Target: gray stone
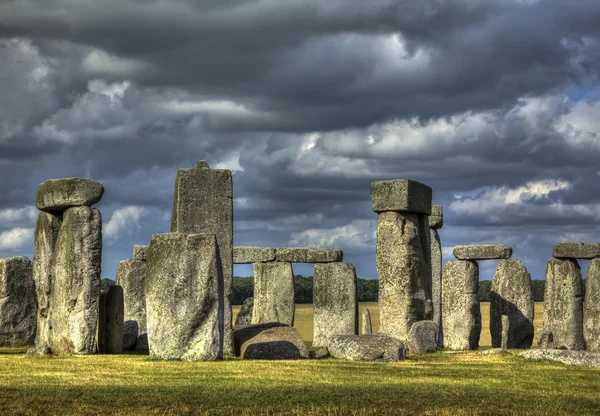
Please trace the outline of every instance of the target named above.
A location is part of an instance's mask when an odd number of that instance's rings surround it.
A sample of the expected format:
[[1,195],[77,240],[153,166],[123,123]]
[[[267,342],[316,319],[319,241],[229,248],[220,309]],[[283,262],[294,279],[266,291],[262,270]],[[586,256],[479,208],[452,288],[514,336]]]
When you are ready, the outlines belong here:
[[600,259],[594,259],[590,261],[587,271],[584,307],[584,337],[587,351],[600,351]]
[[600,353],[595,353],[583,351],[576,351],[560,349],[536,349],[534,350],[525,351],[519,354],[526,359],[531,360],[545,360],[559,362],[563,364],[596,368],[600,367]]
[[106,310],[106,299],[107,293],[101,291],[99,296],[98,307],[98,317],[97,330],[95,340],[96,347],[94,353],[104,353],[105,349],[105,332]]
[[134,245],[133,248],[133,259],[136,260],[143,261],[147,261],[147,257],[148,245]]
[[442,315],[441,309],[442,305],[442,253],[441,244],[438,232],[434,229],[430,229],[431,259],[432,291],[433,321],[437,324],[438,328],[437,341],[439,346],[443,345],[443,338]]
[[372,182],[370,187],[372,203],[372,210],[379,213],[391,211],[407,213],[423,214],[429,216],[432,208],[432,189],[428,186],[419,182],[410,180],[401,179],[397,180],[389,180]]
[[326,347],[322,347],[324,348],[321,348],[315,352],[314,357],[316,359],[325,359],[330,357],[330,355],[328,350]]
[[368,308],[364,308],[362,314],[362,323],[361,334],[365,335],[366,334],[371,334],[372,332],[372,325],[370,312]]
[[[147,275],[147,261],[135,260],[126,260],[119,262],[116,277],[116,285],[123,287],[124,311],[124,321],[135,321],[137,325],[136,334],[139,337],[147,333],[147,321],[145,291],[145,283]],[[131,347],[124,346],[125,351],[135,348],[135,342]]]
[[102,219],[99,210],[85,206],[70,208],[66,211],[57,238],[51,272],[52,276],[49,301],[49,318],[50,335],[49,346],[55,354],[60,352],[86,354],[94,353],[96,348],[96,337],[99,309],[102,240]]
[[544,302],[543,323],[542,327],[551,334],[553,347],[558,349],[579,350],[585,350],[585,342],[583,332],[583,311],[582,280],[580,267],[576,260],[551,258],[547,263]]
[[343,254],[342,250],[336,249],[301,247],[293,247],[289,248],[276,248],[276,260],[280,262],[303,263],[320,263],[341,262],[343,259]]
[[50,299],[52,284],[52,265],[54,257],[55,249],[61,222],[58,217],[48,213],[41,212],[38,216],[34,236],[33,276],[36,294],[37,304],[37,319],[35,344],[38,349],[50,345],[50,323],[49,319]]
[[399,340],[395,338],[381,334],[372,334],[368,335],[339,335],[331,337],[327,348],[332,357],[341,359],[354,360],[365,360],[372,361],[376,360],[387,361],[397,361],[406,359],[406,351],[403,343]]
[[326,347],[330,337],[334,335],[355,335],[358,331],[357,277],[354,266],[349,263],[341,262],[334,263],[315,264],[314,269],[313,287],[314,319],[313,347],[319,346]]
[[600,242],[559,242],[553,246],[552,256],[556,258],[588,259],[600,257]]
[[276,262],[272,263],[254,263],[254,306],[252,318],[252,324],[262,324],[274,322],[278,322],[292,326],[294,322],[295,305],[294,296],[294,280],[292,266],[290,262]]
[[492,348],[490,349],[489,349],[479,352],[478,355],[486,356],[493,355],[504,355],[509,353],[503,348]]
[[429,227],[433,229],[441,229],[443,226],[443,207],[440,205],[433,205],[432,207],[431,214],[429,217]]
[[149,354],[149,350],[148,335],[147,333],[140,335],[137,340],[135,348],[135,352],[138,354],[144,354],[148,355]]
[[50,348],[46,346],[47,347],[42,347],[38,348],[34,347],[29,348],[26,353],[28,355],[51,355],[53,354],[51,349]]
[[40,211],[55,212],[64,211],[71,207],[90,206],[100,201],[104,191],[104,187],[99,183],[90,179],[74,177],[69,178],[55,179],[47,180],[38,186],[36,198],[36,206]]
[[433,316],[433,310],[431,298],[431,278],[429,229],[426,223],[427,217],[423,215],[409,214],[402,214],[395,212],[385,212],[378,215],[376,257],[377,270],[379,277],[379,288],[380,332],[394,337],[406,342],[408,337],[408,333],[413,323],[423,320],[431,320]]
[[479,270],[477,262],[464,260],[447,261],[443,268],[442,289],[442,323],[444,330],[444,346],[452,350],[476,350],[478,346],[481,330],[481,316],[480,307],[477,295],[478,290]]
[[251,297],[244,300],[241,308],[236,318],[235,326],[248,325],[252,324],[252,319],[254,304],[254,299],[255,298]]
[[413,324],[409,333],[408,342],[408,351],[412,354],[416,354],[432,352],[436,352],[437,345],[438,325],[432,321],[420,321]]
[[510,329],[511,327],[510,322],[510,318],[506,315],[502,315],[501,320],[501,349],[509,349]]
[[264,262],[275,261],[275,248],[260,247],[241,246],[237,246],[233,248],[233,264],[251,264],[260,262]]
[[174,199],[171,222],[171,232],[179,232],[187,234],[214,234],[217,239],[218,248],[217,252],[223,281],[224,353],[231,353],[233,348],[231,334],[232,314],[231,301],[233,286],[233,188],[231,170],[208,169],[208,164],[200,160],[195,167],[190,169],[179,169],[177,173],[174,190]]
[[101,321],[99,324],[103,326],[103,349],[99,352],[107,354],[119,354],[123,352],[124,330],[123,292],[123,288],[114,284],[107,293],[104,308],[104,315],[100,315]]
[[26,257],[12,257],[0,260],[0,346],[20,346],[34,344],[36,331],[37,308],[31,261]]
[[455,246],[453,250],[453,255],[460,260],[476,260],[499,259],[509,259],[512,255],[512,247],[505,244],[482,244],[478,245],[469,245]]
[[552,333],[549,330],[542,328],[539,330],[538,337],[538,348],[541,349],[554,349],[554,345]]
[[147,331],[151,357],[163,359],[179,359],[188,361],[220,359],[223,354],[223,283],[218,265],[217,244],[214,234],[191,234],[175,233],[153,234],[148,252],[148,270],[145,286],[145,293],[147,317]]
[[504,316],[508,317],[510,323],[506,348],[530,348],[532,344],[534,335],[534,305],[530,274],[520,260],[498,260],[495,276],[492,281],[490,311],[490,330],[493,347],[501,347],[504,328],[502,322]]
[[134,350],[138,339],[138,322],[134,320],[129,320],[124,322],[123,339],[123,351],[129,351]]
[[309,358],[309,352],[299,333],[295,328],[279,323],[268,323],[238,327],[234,328],[233,336],[234,338],[234,352],[236,356],[240,356],[244,359],[262,359],[283,360]]

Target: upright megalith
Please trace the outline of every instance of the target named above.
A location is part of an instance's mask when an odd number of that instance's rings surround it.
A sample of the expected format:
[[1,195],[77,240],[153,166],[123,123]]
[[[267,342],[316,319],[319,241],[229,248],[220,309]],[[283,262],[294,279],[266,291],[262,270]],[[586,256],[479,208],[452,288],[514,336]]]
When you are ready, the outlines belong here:
[[232,313],[231,304],[231,299],[233,287],[233,194],[232,175],[230,170],[210,169],[206,161],[199,161],[194,168],[178,170],[174,188],[174,199],[171,222],[171,232],[179,232],[187,234],[214,234],[217,239],[217,261],[222,272],[224,296],[223,304],[224,330],[224,349],[226,353],[231,353],[233,349],[231,334]]
[[413,322],[433,319],[430,233],[428,217],[431,213],[431,188],[418,182],[408,180],[377,181],[371,184],[372,210],[378,213],[376,261],[379,279],[380,332],[407,342],[408,334]]
[[267,263],[254,263],[254,306],[252,318],[252,324],[261,324],[277,322],[293,326],[295,309],[294,292],[294,279],[293,275],[292,264],[288,262],[271,262]]
[[[145,292],[145,284],[147,273],[147,262],[142,260],[130,259],[119,262],[116,275],[116,285],[122,287],[124,303],[124,322],[135,321],[136,323],[137,333],[136,338],[144,337],[147,333],[147,321]],[[128,342],[124,344],[125,350],[136,348],[137,341],[132,344]],[[131,337],[131,330],[125,335]],[[134,328],[130,323],[128,329]],[[134,258],[136,252],[134,247]]]
[[441,301],[442,285],[442,251],[440,238],[437,230],[443,227],[443,208],[439,205],[432,205],[432,213],[429,218],[431,253],[432,296],[433,310],[433,322],[437,324],[438,330],[437,341],[439,346],[443,344],[443,331],[441,313],[442,299]]
[[364,308],[362,314],[361,331],[361,335],[370,334],[372,333],[372,325],[370,312],[368,308]]
[[584,337],[587,351],[600,352],[600,259],[594,259],[590,261],[587,271],[584,310]]
[[39,185],[36,196],[36,206],[40,211],[55,212],[62,212],[72,207],[89,206],[99,202],[104,192],[103,186],[99,183],[91,179],[76,177],[71,178],[51,179],[46,181]]
[[134,245],[133,248],[133,259],[136,260],[143,261],[147,261],[147,259],[148,245]]
[[496,348],[501,347],[503,330],[502,317],[506,316],[509,320],[507,348],[530,348],[532,344],[534,335],[534,305],[530,274],[525,267],[519,260],[504,259],[498,261],[495,275],[492,280],[490,312],[490,330],[492,338],[492,346]]
[[223,354],[224,319],[223,312],[223,282],[218,256],[218,244],[214,234],[195,234],[189,235],[177,232],[153,235],[148,252],[148,272],[145,285],[145,292],[147,316],[147,327],[150,356],[162,359],[179,359],[188,361],[220,359]]
[[358,335],[358,312],[357,289],[357,279],[354,266],[350,263],[340,262],[338,263],[325,263],[315,264],[313,281],[314,325],[313,346],[327,346],[329,338],[334,335]]
[[552,258],[547,262],[546,273],[546,279],[544,299],[543,326],[540,336],[544,335],[538,343],[540,348],[552,348],[574,350],[585,350],[585,343],[583,329],[583,305],[582,280],[580,267],[577,261],[573,259],[562,259]]
[[123,352],[124,338],[124,329],[123,290],[121,286],[113,285],[106,294],[102,294],[100,298],[99,318],[98,327],[98,352],[105,354],[119,354]]
[[36,332],[36,318],[37,310],[31,262],[27,257],[11,257],[4,259],[0,259],[0,346],[20,346],[34,344]]
[[481,315],[479,302],[477,297],[479,274],[479,268],[476,261],[462,260],[449,261],[444,265],[442,281],[442,322],[444,329],[444,347],[454,350],[477,350],[481,331]]

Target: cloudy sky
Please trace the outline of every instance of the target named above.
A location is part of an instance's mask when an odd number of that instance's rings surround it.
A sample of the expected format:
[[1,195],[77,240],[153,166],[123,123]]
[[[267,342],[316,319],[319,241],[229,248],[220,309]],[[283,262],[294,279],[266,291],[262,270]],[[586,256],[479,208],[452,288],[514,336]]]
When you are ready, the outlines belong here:
[[[272,246],[305,245],[342,248],[362,278],[375,277],[375,215],[370,208],[369,184],[372,180],[406,178],[424,182],[434,189],[434,202],[445,207],[445,228],[440,232],[447,260],[454,245],[489,242],[508,242],[535,278],[542,278],[553,243],[563,240],[598,241],[600,237],[600,0],[435,0],[429,1],[359,0],[202,0],[1,0],[0,11],[0,257],[33,254],[33,231],[37,214],[34,204],[37,185],[50,177],[83,176],[100,181],[107,189],[100,204],[104,223],[103,277],[113,278],[119,260],[131,257],[131,245],[147,243],[153,233],[169,232],[174,179],[178,167],[192,167],[199,158],[234,172],[235,244]],[[492,278],[493,262],[482,263],[482,278]],[[237,275],[251,275],[249,266],[236,267]],[[298,266],[296,273],[312,274],[310,267]]]

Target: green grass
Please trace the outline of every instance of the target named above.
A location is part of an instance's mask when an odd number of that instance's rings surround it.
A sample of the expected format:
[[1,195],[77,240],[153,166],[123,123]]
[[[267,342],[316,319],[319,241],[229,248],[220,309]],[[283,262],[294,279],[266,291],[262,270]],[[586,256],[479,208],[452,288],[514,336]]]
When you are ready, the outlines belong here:
[[[515,350],[504,356],[482,356],[475,352],[448,353],[444,352],[409,356],[406,361],[394,363],[351,362],[333,359],[290,361],[245,361],[231,357],[219,362],[186,362],[153,360],[146,356],[126,355],[96,355],[90,356],[62,355],[50,357],[24,355],[25,349],[0,348],[0,414],[47,415],[81,414],[152,415],[198,414],[203,415],[274,415],[278,414],[307,415],[478,415],[501,414],[567,415],[600,414],[600,369],[581,368],[546,362],[531,362],[520,358]],[[306,338],[312,338],[311,306],[298,305],[296,325]],[[376,305],[368,305],[376,323]]]

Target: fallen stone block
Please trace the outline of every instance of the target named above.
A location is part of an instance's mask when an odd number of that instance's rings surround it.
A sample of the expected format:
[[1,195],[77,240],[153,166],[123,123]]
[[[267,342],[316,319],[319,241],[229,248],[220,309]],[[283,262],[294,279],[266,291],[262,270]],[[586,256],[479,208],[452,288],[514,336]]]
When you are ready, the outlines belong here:
[[33,344],[35,340],[37,316],[37,306],[31,261],[26,257],[11,257],[0,260],[0,346],[20,346]]
[[437,347],[437,343],[438,325],[432,321],[420,321],[413,324],[409,333],[408,340],[408,351],[412,354],[418,354],[431,352],[435,352]]
[[235,355],[247,359],[282,360],[309,358],[309,351],[297,330],[290,326],[279,323],[268,323],[263,324],[235,327],[233,333]]
[[241,246],[237,246],[233,248],[233,264],[250,264],[262,262],[266,262],[275,261],[276,256],[274,248],[260,247]]
[[254,305],[252,319],[252,324],[259,324],[277,322],[292,326],[294,322],[295,305],[294,294],[294,277],[291,263],[287,262],[273,262],[269,263],[254,263]]
[[248,325],[252,324],[252,319],[254,304],[254,297],[249,298],[245,299],[239,312],[236,318],[235,326]]
[[600,257],[600,242],[559,242],[553,246],[552,256],[556,258],[588,259]]
[[341,262],[343,259],[343,250],[322,248],[309,248],[293,247],[291,248],[276,248],[276,261],[280,262],[301,263],[320,263]]
[[386,361],[398,361],[406,359],[406,351],[403,343],[398,339],[388,336],[380,334],[372,334],[368,335],[338,335],[331,337],[327,348],[332,357],[341,359],[354,360],[364,360],[373,361],[377,360]]
[[600,353],[596,353],[583,351],[576,351],[560,349],[536,349],[523,352],[519,354],[524,358],[530,360],[545,360],[559,362],[563,364],[595,368],[600,367]]
[[403,179],[372,182],[370,187],[372,203],[372,210],[378,213],[392,211],[398,212],[431,215],[432,205],[432,189],[428,186],[416,181]]
[[429,227],[433,229],[441,229],[443,226],[443,207],[440,205],[432,205],[431,214],[429,217]]
[[512,255],[512,250],[511,246],[504,244],[483,244],[479,245],[466,245],[453,247],[453,255],[459,260],[476,260],[499,259],[509,259]]
[[134,245],[133,248],[133,259],[136,260],[143,261],[147,261],[147,257],[148,245]]
[[36,206],[40,211],[55,212],[60,212],[72,207],[89,206],[99,202],[104,192],[104,187],[99,183],[90,179],[75,177],[55,179],[48,180],[39,185],[36,197]]
[[585,296],[584,305],[584,337],[586,345],[586,350],[591,351],[600,351],[600,259],[594,259],[590,261],[587,271]]

